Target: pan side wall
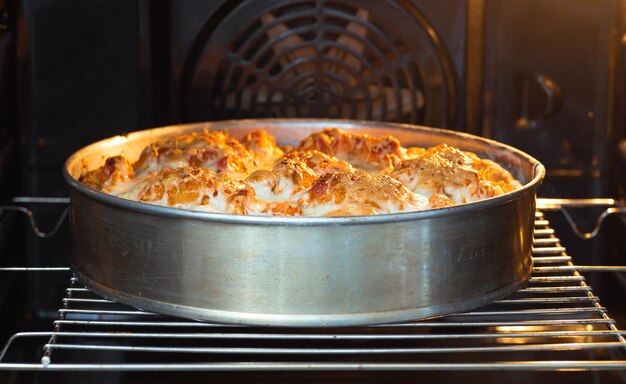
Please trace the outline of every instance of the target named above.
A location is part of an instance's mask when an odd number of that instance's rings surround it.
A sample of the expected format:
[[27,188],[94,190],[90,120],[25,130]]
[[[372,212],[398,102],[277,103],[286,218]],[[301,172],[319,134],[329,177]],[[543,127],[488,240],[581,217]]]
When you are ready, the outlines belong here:
[[417,220],[360,224],[326,225],[278,225],[233,223],[181,218],[131,211],[91,198],[74,189],[72,196],[71,226],[72,248],[72,267],[85,283],[106,296],[148,310],[206,320],[242,323],[286,325],[332,325],[365,324],[434,316],[476,307],[512,292],[526,280],[533,265],[530,256],[535,201],[534,190],[508,201],[486,208]]

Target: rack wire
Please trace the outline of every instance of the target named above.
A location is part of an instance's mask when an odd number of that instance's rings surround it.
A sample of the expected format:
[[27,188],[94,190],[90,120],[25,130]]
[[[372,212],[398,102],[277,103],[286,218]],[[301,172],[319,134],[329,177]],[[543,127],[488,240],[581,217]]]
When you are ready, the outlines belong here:
[[[167,371],[419,371],[555,370],[572,369],[597,370],[626,370],[626,331],[619,330],[577,268],[542,214],[536,213],[533,254],[535,267],[528,286],[512,296],[476,310],[435,319],[385,325],[342,328],[299,328],[253,327],[206,323],[169,317],[141,311],[107,300],[89,291],[72,278],[51,332],[23,332],[12,335],[0,353],[0,370]],[[21,342],[35,339],[39,344],[39,355],[34,361],[21,359],[11,352]]]

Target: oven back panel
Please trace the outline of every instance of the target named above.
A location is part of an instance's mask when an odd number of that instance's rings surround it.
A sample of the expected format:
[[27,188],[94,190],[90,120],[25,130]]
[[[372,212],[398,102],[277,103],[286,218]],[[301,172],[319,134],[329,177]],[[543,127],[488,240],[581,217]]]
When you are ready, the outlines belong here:
[[484,131],[487,135],[516,146],[542,160],[548,171],[548,181],[542,195],[577,197],[602,196],[616,192],[618,186],[610,180],[619,137],[623,137],[623,69],[623,46],[619,44],[623,33],[623,1],[594,1],[578,0],[568,1],[566,6],[559,0],[487,0],[485,24],[485,100]]

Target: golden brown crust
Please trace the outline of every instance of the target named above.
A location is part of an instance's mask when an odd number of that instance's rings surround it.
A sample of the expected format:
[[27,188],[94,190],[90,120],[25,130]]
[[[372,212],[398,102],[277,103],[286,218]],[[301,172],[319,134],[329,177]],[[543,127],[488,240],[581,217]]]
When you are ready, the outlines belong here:
[[434,194],[430,196],[428,201],[431,208],[442,208],[456,205],[454,201],[449,197],[445,195],[439,194]]
[[218,174],[207,168],[187,167],[168,169],[156,172],[145,177],[125,192],[130,194],[137,193],[136,200],[153,203],[163,201],[169,206],[200,206],[212,211],[219,211],[222,207],[227,211],[235,213],[245,213],[246,198],[254,198],[255,194],[252,188],[241,182],[222,174]]
[[501,167],[496,163],[487,159],[478,159],[473,162],[473,166],[478,172],[481,179],[489,181],[492,185],[499,190],[497,194],[501,194],[509,192],[519,188],[523,185],[518,180],[514,178],[512,174]]
[[443,144],[430,148],[421,156],[400,162],[391,173],[393,177],[401,182],[414,192],[429,196],[433,194],[440,194],[448,197],[458,204],[466,203],[495,196],[500,194],[491,181],[485,178],[486,171],[479,172],[475,167],[475,160],[466,153],[457,148]]
[[148,145],[142,152],[138,161],[133,165],[137,174],[148,173],[167,168],[171,169],[183,166],[189,166],[207,168],[219,173],[223,173],[235,175],[240,174],[247,174],[255,168],[259,162],[270,154],[278,158],[282,153],[273,140],[268,138],[269,135],[256,132],[251,132],[247,137],[246,142],[247,146],[243,144],[225,132],[219,131],[206,131],[199,133],[195,132],[174,137],[164,141]]
[[109,158],[102,167],[84,174],[79,180],[91,187],[125,198],[156,204],[191,209],[240,214],[325,216],[368,215],[447,207],[499,195],[521,187],[520,182],[496,163],[444,144],[427,149],[417,147],[403,148],[398,140],[390,136],[376,137],[364,134],[354,134],[333,128],[310,135],[294,148],[280,149],[273,137],[263,130],[251,131],[239,141],[225,132],[211,131],[181,135],[147,146],[133,165],[121,155]]
[[241,144],[248,149],[256,153],[259,157],[264,158],[269,160],[278,158],[284,154],[283,150],[277,146],[275,138],[266,131],[264,130],[258,129],[249,133],[241,139]]
[[282,163],[296,163],[309,169],[316,175],[320,176],[326,173],[335,172],[349,172],[355,169],[347,162],[331,156],[317,150],[295,150],[284,155],[277,164],[278,167]]
[[314,182],[309,191],[306,205],[309,210],[316,206],[326,206],[332,208],[327,212],[323,213],[327,216],[369,215],[402,211],[409,206],[416,206],[421,203],[418,198],[405,188],[402,184],[386,175],[369,173],[359,170],[348,172],[342,172],[326,173]]
[[79,181],[90,187],[101,190],[112,184],[130,180],[134,177],[134,172],[133,167],[129,161],[122,155],[106,158],[103,166],[80,176]]
[[391,136],[374,137],[367,134],[354,134],[335,128],[328,128],[323,131],[315,133],[304,139],[295,149],[300,151],[313,149],[348,162],[359,168],[374,171],[381,171],[393,166],[402,159],[406,158],[405,150],[402,147],[398,139]]

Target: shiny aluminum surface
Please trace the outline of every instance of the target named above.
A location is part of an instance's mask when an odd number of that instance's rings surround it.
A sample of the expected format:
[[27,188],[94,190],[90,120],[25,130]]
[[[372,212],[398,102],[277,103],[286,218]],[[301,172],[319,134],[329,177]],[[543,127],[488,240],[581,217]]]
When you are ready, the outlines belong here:
[[[510,294],[526,283],[532,267],[531,250],[536,190],[544,175],[544,169],[536,160],[513,148],[473,136],[428,128],[388,123],[310,119],[231,121],[183,125],[138,132],[101,141],[79,150],[66,162],[65,175],[72,188],[71,205],[72,269],[83,284],[106,297],[150,311],[209,321],[244,324],[299,326],[331,326],[380,323],[430,317],[474,308]],[[526,184],[523,188],[502,196],[470,204],[442,209],[386,215],[331,218],[323,217],[263,217],[197,212],[145,204],[107,195],[84,186],[76,181],[82,171],[100,166],[106,157],[122,153],[134,161],[145,145],[173,134],[205,129],[226,129],[236,137],[256,128],[266,129],[284,144],[295,144],[303,137],[329,126],[377,135],[390,134],[400,139],[405,146],[415,145],[430,146],[444,142],[498,161]]]

